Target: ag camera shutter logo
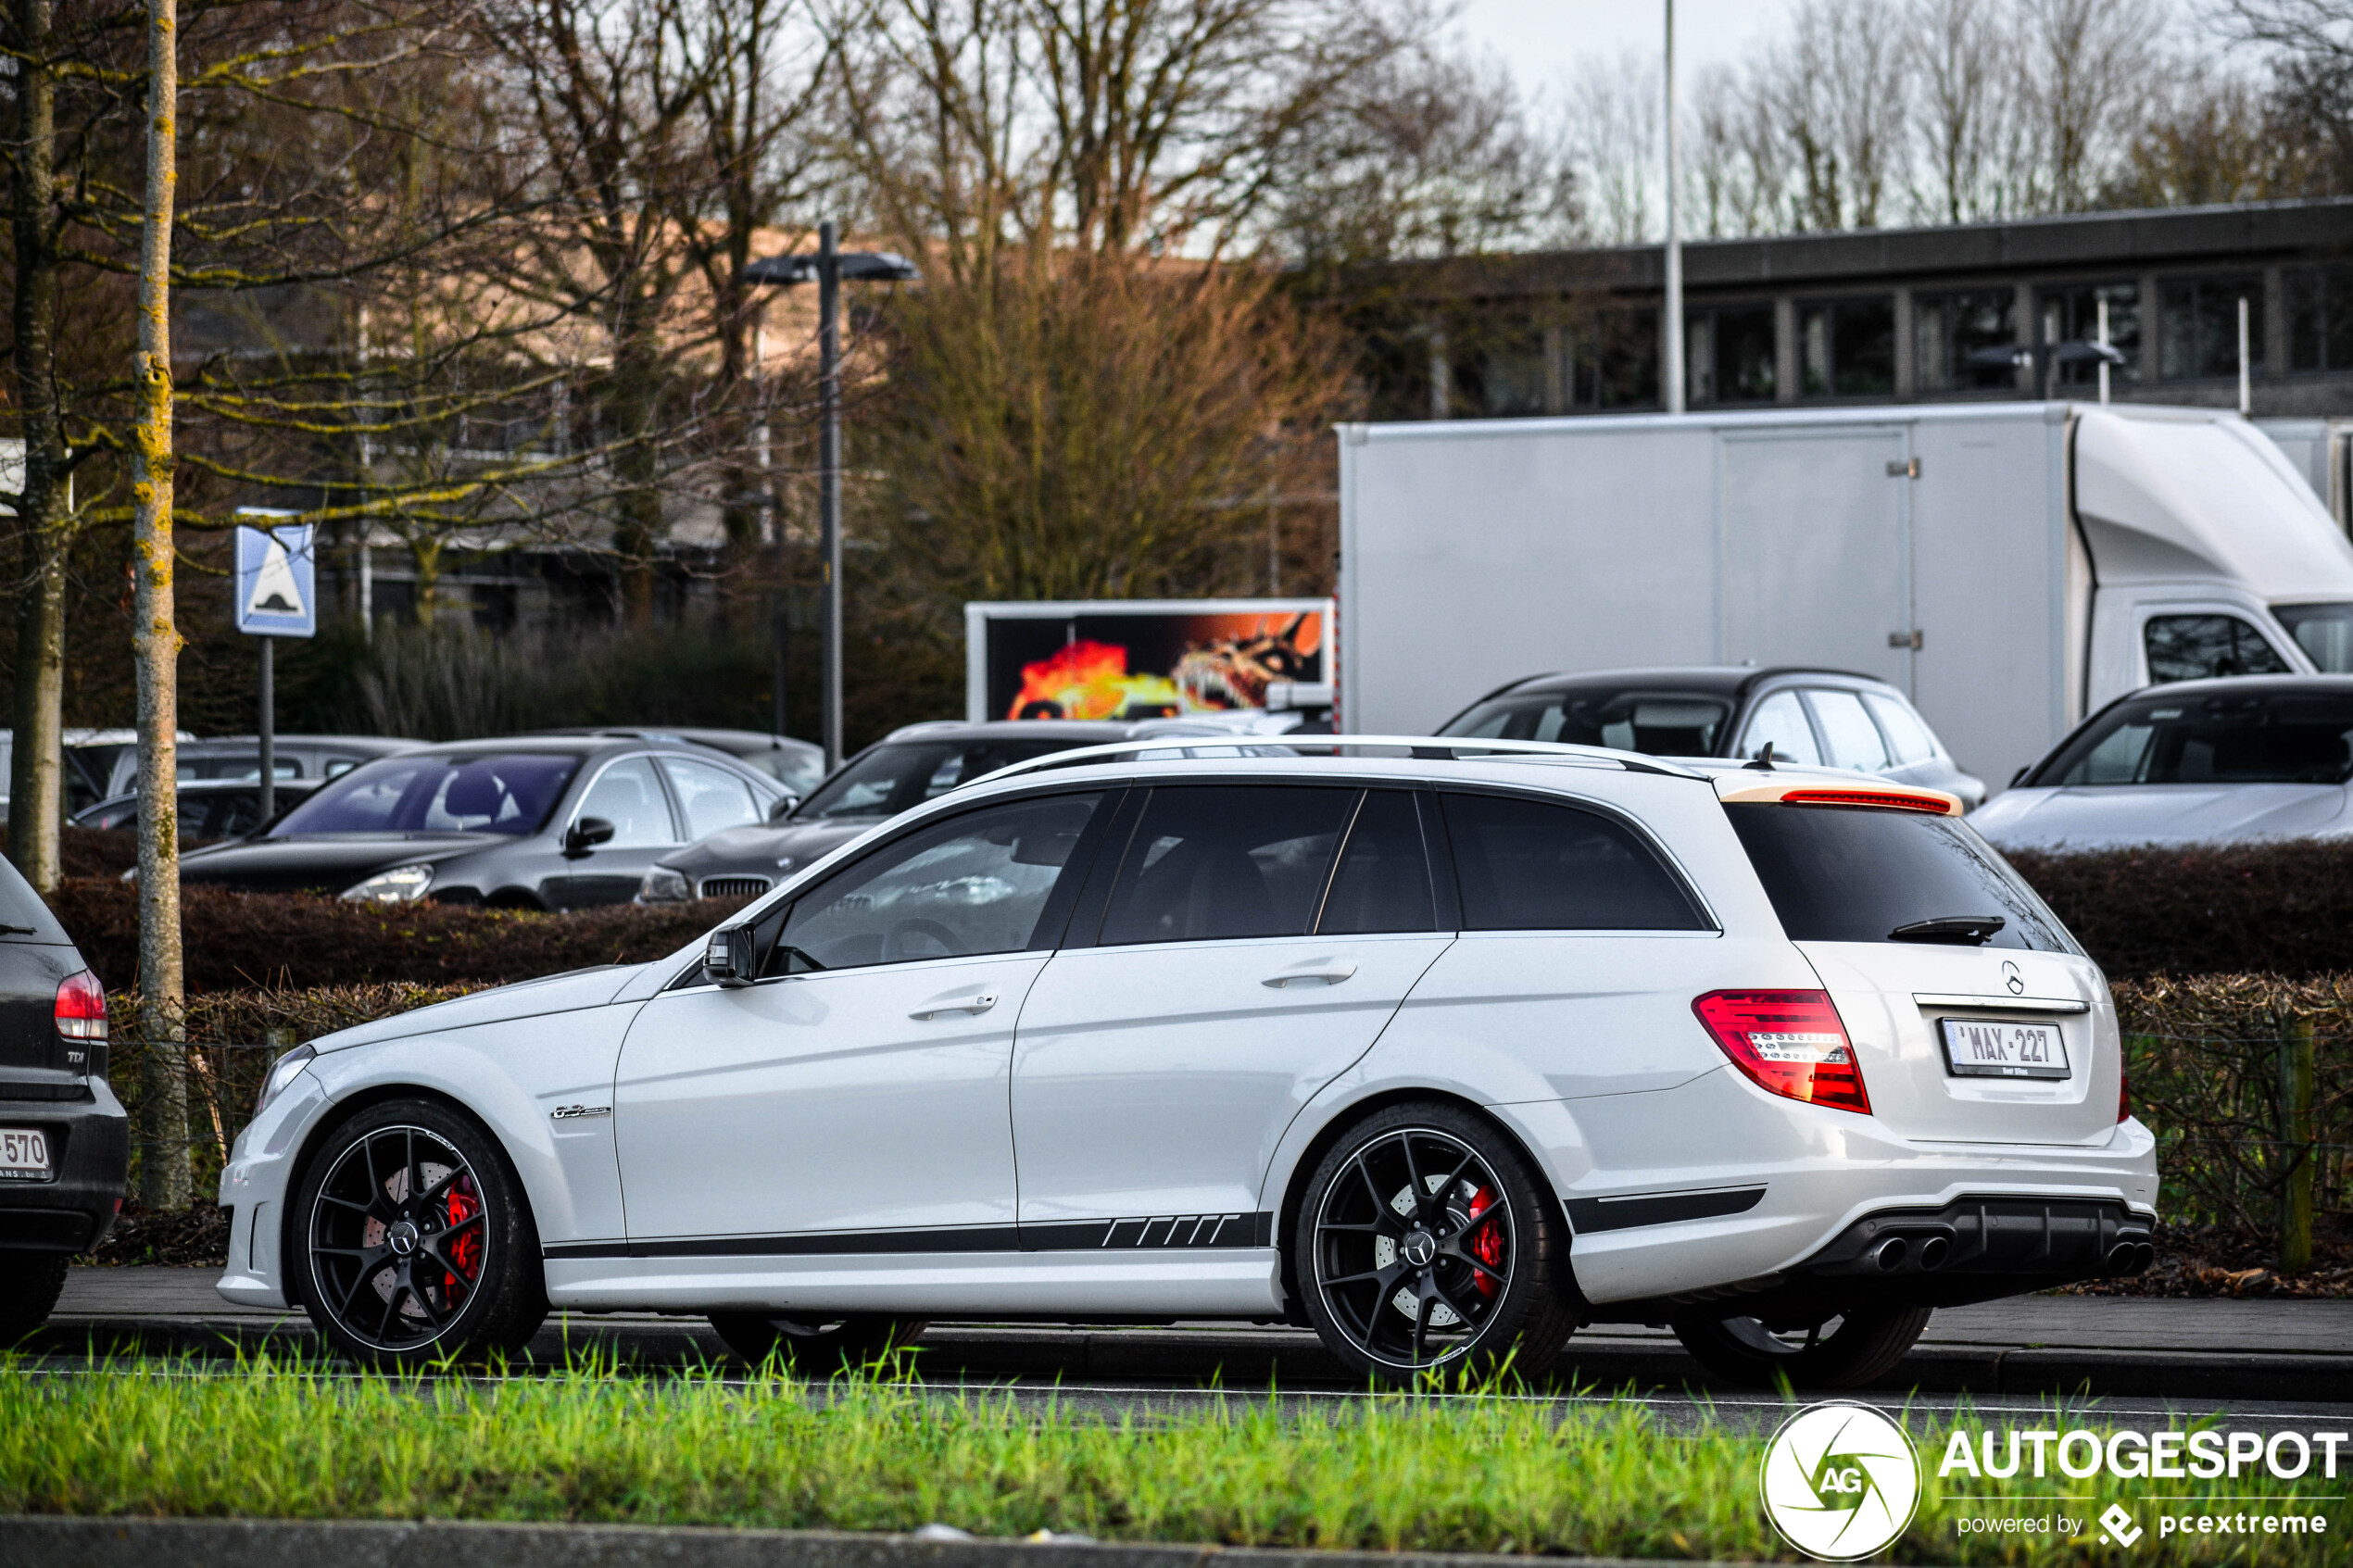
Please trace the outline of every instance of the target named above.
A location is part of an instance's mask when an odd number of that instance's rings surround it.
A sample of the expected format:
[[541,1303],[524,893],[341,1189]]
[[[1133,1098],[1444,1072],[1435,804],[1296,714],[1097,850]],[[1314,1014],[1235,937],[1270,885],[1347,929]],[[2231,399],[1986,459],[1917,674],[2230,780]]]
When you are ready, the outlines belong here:
[[1875,1408],[1847,1401],[1826,1401],[1801,1410],[1784,1422],[1768,1443],[1760,1471],[1760,1492],[1768,1520],[1790,1547],[1818,1560],[1842,1562],[1864,1558],[1881,1550],[1903,1535],[1916,1511],[1920,1491],[1919,1464],[1910,1438],[1895,1422]]

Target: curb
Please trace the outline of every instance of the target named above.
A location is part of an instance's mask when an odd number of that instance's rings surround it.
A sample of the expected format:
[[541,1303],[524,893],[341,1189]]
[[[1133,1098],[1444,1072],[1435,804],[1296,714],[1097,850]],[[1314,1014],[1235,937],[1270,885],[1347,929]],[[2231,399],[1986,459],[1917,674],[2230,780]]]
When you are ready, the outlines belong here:
[[[1214,1374],[1228,1391],[1359,1386],[1309,1335],[1279,1330],[1135,1331],[940,1326],[922,1341],[919,1369],[929,1374],[1077,1382],[1129,1380],[1202,1385]],[[1931,1345],[1915,1351],[1899,1368],[1905,1386],[1919,1393],[1981,1397],[2126,1397],[2353,1403],[2353,1356],[2090,1348],[1978,1348]],[[217,1357],[317,1348],[308,1323],[197,1318],[67,1319],[48,1324],[19,1346],[26,1354]],[[1718,1386],[1680,1350],[1572,1342],[1554,1387],[1675,1389]],[[700,1323],[603,1323],[589,1320],[573,1324],[570,1340],[638,1367],[674,1367],[729,1360],[724,1344]],[[562,1331],[547,1327],[534,1339],[528,1355],[534,1361],[561,1362],[568,1343]]]
[[[454,1522],[278,1521],[19,1516],[0,1519],[0,1568],[150,1568],[161,1562],[182,1568],[307,1568],[329,1561],[343,1568],[414,1568],[419,1562],[459,1562],[472,1568],[1197,1568],[1213,1558],[1224,1568],[1527,1568],[1528,1559],[1491,1554],[1392,1553],[1060,1541],[1038,1543],[1005,1538],[922,1539],[912,1536],[713,1527]],[[1628,1559],[1574,1559],[1593,1568],[1632,1568]]]

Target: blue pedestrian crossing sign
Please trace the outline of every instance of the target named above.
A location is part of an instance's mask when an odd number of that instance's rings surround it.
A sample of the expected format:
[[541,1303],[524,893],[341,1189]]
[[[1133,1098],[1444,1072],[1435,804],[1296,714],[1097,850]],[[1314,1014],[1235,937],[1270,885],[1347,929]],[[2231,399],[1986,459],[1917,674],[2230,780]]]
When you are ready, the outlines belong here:
[[234,610],[236,629],[245,633],[269,636],[312,637],[317,630],[316,570],[312,525],[264,524],[260,526],[239,526],[235,531]]

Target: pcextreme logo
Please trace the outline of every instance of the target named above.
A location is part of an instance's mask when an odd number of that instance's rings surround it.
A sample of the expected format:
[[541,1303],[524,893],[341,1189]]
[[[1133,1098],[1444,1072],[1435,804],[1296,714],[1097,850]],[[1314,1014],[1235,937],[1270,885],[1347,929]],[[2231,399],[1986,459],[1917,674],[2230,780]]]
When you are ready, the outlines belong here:
[[1781,1424],[1768,1446],[1760,1472],[1760,1490],[1767,1515],[1780,1537],[1800,1552],[1822,1561],[1852,1561],[1880,1551],[1902,1535],[1915,1513],[1920,1492],[1919,1464],[1910,1438],[1894,1421],[1875,1408],[1847,1401],[1825,1401],[1799,1411]]

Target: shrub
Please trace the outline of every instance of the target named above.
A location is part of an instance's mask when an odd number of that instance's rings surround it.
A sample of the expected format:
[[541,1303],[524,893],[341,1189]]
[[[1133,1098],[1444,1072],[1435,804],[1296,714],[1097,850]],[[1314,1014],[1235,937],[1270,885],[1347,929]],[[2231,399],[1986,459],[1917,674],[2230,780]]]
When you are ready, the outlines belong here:
[[[405,906],[364,905],[308,895],[251,894],[192,884],[182,891],[186,983],[191,993],[261,988],[277,990],[409,983],[413,985],[497,984],[600,964],[645,961],[676,950],[742,905],[741,901],[711,900],[651,908],[624,905],[560,914],[459,908],[429,903]],[[68,879],[49,903],[109,990],[129,988],[136,980],[138,920],[135,889],[116,880]]]
[[2254,973],[2298,977],[2353,971],[2353,844],[2294,841],[2245,846],[2138,848],[2067,856],[2020,852],[2008,857],[2110,975]]

